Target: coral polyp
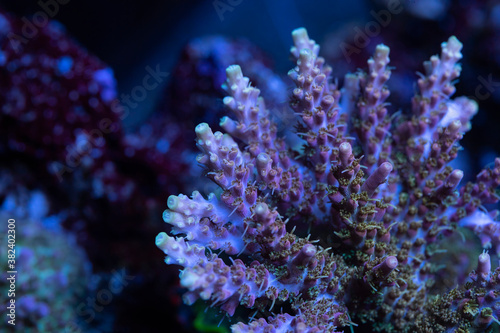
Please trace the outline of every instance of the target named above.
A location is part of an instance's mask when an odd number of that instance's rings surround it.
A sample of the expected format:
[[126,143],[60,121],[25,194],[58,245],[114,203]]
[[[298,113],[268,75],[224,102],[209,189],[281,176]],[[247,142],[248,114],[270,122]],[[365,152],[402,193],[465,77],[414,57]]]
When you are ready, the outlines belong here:
[[166,264],[181,265],[180,283],[188,290],[183,299],[189,305],[201,298],[232,317],[238,308],[254,309],[255,316],[232,326],[232,332],[337,332],[358,325],[371,325],[373,330],[393,332],[464,332],[475,329],[482,331],[500,317],[498,303],[500,270],[492,271],[489,253],[479,255],[477,267],[466,283],[440,293],[435,285],[442,268],[432,260],[441,250],[442,241],[466,228],[477,234],[485,247],[500,247],[497,211],[489,211],[482,205],[499,202],[495,190],[500,183],[500,159],[496,159],[493,166],[480,172],[475,181],[460,185],[464,173],[450,165],[460,151],[459,141],[470,128],[470,120],[478,112],[478,104],[465,97],[452,98],[459,75],[462,44],[453,36],[442,44],[441,54],[426,61],[408,112],[402,112],[388,103],[390,92],[386,84],[391,75],[389,47],[380,44],[367,63],[367,70],[345,75],[343,87],[330,77],[332,70],[319,55],[319,47],[302,27],[293,31],[291,54],[297,65],[287,74],[296,86],[291,93],[289,107],[298,116],[279,132],[277,115],[267,108],[258,88],[253,87],[238,65],[228,66],[224,88],[228,95],[222,100],[232,116],[222,118],[220,126],[225,132],[214,132],[206,122],[196,126],[196,143],[201,153],[195,161],[204,167],[204,174],[220,187],[220,191],[205,196],[196,191],[190,196],[170,196],[163,218],[171,226],[170,235],[163,232],[157,236],[156,244],[167,255]]

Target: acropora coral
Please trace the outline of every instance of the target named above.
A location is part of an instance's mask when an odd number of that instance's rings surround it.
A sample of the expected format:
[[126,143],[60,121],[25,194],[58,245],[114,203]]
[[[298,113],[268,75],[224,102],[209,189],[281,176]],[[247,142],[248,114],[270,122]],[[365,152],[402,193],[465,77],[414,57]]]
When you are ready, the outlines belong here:
[[181,266],[180,283],[187,291],[184,296],[185,303],[192,304],[200,298],[212,306],[218,306],[231,318],[239,308],[253,309],[250,318],[232,325],[232,332],[334,332],[372,326],[372,331],[403,332],[455,332],[482,331],[500,319],[500,268],[493,270],[489,254],[485,250],[477,259],[477,267],[463,283],[442,293],[433,288],[441,267],[433,261],[433,256],[443,252],[443,240],[465,228],[475,232],[484,247],[498,252],[500,245],[497,211],[488,211],[483,205],[499,202],[495,189],[500,183],[500,157],[492,166],[481,171],[474,182],[460,185],[465,173],[450,166],[460,150],[459,141],[470,128],[470,121],[478,109],[477,103],[465,97],[452,98],[459,75],[462,44],[453,36],[443,43],[441,55],[424,62],[424,72],[418,80],[410,112],[401,112],[387,102],[390,92],[386,84],[391,75],[388,46],[379,45],[367,63],[368,70],[345,75],[343,87],[330,77],[331,69],[319,55],[319,45],[309,38],[305,28],[293,30],[291,54],[297,65],[287,74],[295,85],[290,97],[290,107],[297,116],[284,133],[278,132],[276,115],[267,109],[259,90],[251,85],[237,64],[228,66],[225,86],[228,96],[222,100],[235,119],[224,117],[219,124],[226,133],[214,132],[205,122],[196,126],[197,145],[201,153],[195,161],[204,167],[204,174],[219,186],[220,190],[205,196],[195,190],[190,199],[187,195],[170,196],[163,218],[171,226],[170,235],[162,231],[156,238],[156,244],[166,255],[166,264]]

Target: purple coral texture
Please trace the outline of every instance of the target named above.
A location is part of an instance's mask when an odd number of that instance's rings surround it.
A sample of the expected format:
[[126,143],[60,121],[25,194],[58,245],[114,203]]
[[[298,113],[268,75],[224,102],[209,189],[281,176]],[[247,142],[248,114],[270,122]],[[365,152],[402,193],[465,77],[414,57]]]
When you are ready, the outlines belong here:
[[156,237],[156,244],[166,255],[166,264],[181,266],[180,283],[186,290],[184,302],[190,305],[200,299],[220,308],[227,317],[247,318],[231,326],[232,332],[341,332],[371,326],[374,331],[401,332],[465,332],[472,329],[483,331],[499,319],[500,269],[493,270],[489,253],[479,254],[477,266],[464,283],[443,292],[436,292],[435,281],[442,268],[432,260],[445,240],[465,228],[475,232],[485,249],[500,250],[500,231],[497,220],[498,211],[486,210],[500,198],[494,193],[500,182],[500,158],[479,173],[473,182],[462,184],[463,172],[450,166],[460,150],[459,141],[471,127],[470,120],[478,111],[477,103],[465,97],[454,97],[454,85],[460,74],[461,43],[453,36],[441,45],[441,53],[424,62],[424,70],[418,79],[410,110],[399,112],[397,105],[391,105],[387,85],[391,72],[388,46],[379,45],[367,63],[367,70],[345,75],[342,86],[331,77],[332,70],[319,55],[319,47],[303,27],[292,31],[293,43],[291,54],[296,66],[287,73],[294,85],[289,97],[289,105],[296,118],[289,120],[283,137],[278,135],[279,115],[267,108],[258,88],[253,86],[237,64],[226,69],[227,78],[223,86],[228,95],[222,100],[230,115],[221,119],[220,126],[225,133],[213,131],[206,122],[196,126],[196,144],[201,152],[195,161],[204,167],[203,174],[220,187],[214,194],[194,192],[191,197],[182,194],[170,196],[163,218],[170,225],[169,234],[162,232]]

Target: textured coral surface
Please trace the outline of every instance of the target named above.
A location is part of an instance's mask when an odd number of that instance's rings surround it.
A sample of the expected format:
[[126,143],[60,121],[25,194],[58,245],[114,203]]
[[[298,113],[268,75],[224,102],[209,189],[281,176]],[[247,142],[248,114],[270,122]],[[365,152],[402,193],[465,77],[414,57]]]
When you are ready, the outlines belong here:
[[221,188],[206,196],[196,191],[189,197],[183,194],[169,197],[164,219],[171,226],[170,235],[163,232],[157,236],[156,244],[167,255],[166,264],[181,265],[180,282],[187,290],[183,300],[189,305],[202,298],[211,306],[218,306],[230,317],[243,308],[252,309],[250,318],[231,326],[234,332],[334,332],[370,326],[373,331],[404,332],[454,332],[483,331],[500,317],[498,305],[500,270],[492,271],[489,253],[479,255],[476,270],[471,273],[457,272],[456,280],[466,282],[442,294],[434,284],[443,269],[432,260],[442,249],[442,240],[460,233],[461,228],[470,229],[479,237],[484,248],[500,246],[496,211],[488,211],[483,205],[497,202],[496,188],[500,183],[500,158],[481,172],[473,183],[461,184],[463,172],[450,166],[460,150],[459,140],[470,127],[470,120],[477,111],[477,103],[465,97],[452,97],[455,91],[454,83],[460,75],[461,43],[453,36],[441,45],[441,54],[426,61],[408,112],[402,112],[387,102],[390,92],[385,84],[391,75],[388,46],[379,45],[367,63],[367,70],[346,75],[342,87],[330,77],[331,69],[318,54],[319,47],[302,27],[293,31],[291,53],[297,64],[288,74],[295,86],[290,97],[290,107],[297,116],[287,127],[282,136],[278,135],[276,114],[267,109],[258,89],[252,86],[237,64],[227,67],[224,104],[232,115],[221,119],[220,125],[226,133],[213,132],[207,123],[196,126],[197,145],[201,153],[195,161],[204,167],[204,174]]

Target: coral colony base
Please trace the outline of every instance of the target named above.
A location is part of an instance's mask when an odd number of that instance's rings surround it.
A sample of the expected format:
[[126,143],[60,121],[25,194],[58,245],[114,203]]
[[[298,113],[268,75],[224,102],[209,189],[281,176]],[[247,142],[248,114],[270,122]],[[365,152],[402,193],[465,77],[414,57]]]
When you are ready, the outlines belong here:
[[441,56],[433,56],[424,64],[425,72],[418,81],[418,91],[411,101],[411,114],[407,116],[387,112],[389,91],[385,84],[391,75],[388,46],[378,45],[368,64],[368,71],[346,75],[343,88],[330,78],[331,70],[318,55],[319,47],[302,27],[292,32],[294,47],[290,48],[297,65],[288,74],[296,86],[290,98],[290,106],[298,116],[295,131],[277,136],[277,125],[256,88],[251,86],[238,65],[228,67],[224,103],[236,119],[222,118],[220,125],[227,134],[212,131],[207,123],[196,126],[197,145],[201,152],[196,161],[205,167],[205,174],[222,189],[206,198],[196,191],[189,197],[184,195],[170,196],[163,219],[172,226],[172,237],[163,232],[157,236],[156,244],[167,255],[166,264],[181,265],[180,282],[188,290],[183,299],[189,305],[201,298],[233,317],[237,306],[253,309],[249,320],[232,325],[232,332],[331,332],[356,330],[356,325],[371,325],[373,331],[404,332],[454,332],[483,331],[500,317],[500,268],[492,272],[489,253],[483,252],[477,260],[477,267],[465,284],[438,293],[433,285],[443,268],[432,262],[433,256],[443,251],[440,240],[457,233],[459,227],[470,229],[480,237],[484,248],[500,249],[500,230],[496,221],[497,211],[487,211],[482,205],[499,202],[494,190],[500,183],[500,158],[496,159],[493,168],[481,171],[475,181],[458,187],[464,173],[449,166],[460,149],[458,142],[470,126],[469,121],[477,111],[477,103],[464,97],[450,98],[455,93],[454,82],[460,75],[461,44],[454,36],[442,45]]

